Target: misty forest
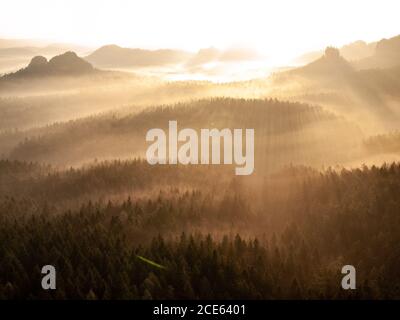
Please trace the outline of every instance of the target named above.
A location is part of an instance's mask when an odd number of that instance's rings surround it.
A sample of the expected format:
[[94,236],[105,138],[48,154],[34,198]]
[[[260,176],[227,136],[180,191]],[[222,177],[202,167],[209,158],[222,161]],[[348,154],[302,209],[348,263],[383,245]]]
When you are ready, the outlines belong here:
[[[218,52],[214,49],[203,49],[196,53],[169,49],[157,50],[132,49],[109,45],[89,53],[80,48],[10,46],[0,40],[0,242],[0,299],[400,299],[400,36],[372,43],[356,42],[341,48],[328,47],[324,51],[300,57],[301,65],[276,71],[266,76],[232,81],[172,80],[148,70],[178,67],[188,73],[197,72],[208,59],[242,59],[246,52]],[[254,172],[247,176],[236,176],[232,165],[150,165],[146,160],[146,132],[153,128],[168,129],[168,120],[176,120],[181,128],[253,128],[255,132]],[[53,264],[57,271],[57,290],[42,290],[41,267]],[[353,265],[357,271],[357,290],[342,290],[343,265]]]

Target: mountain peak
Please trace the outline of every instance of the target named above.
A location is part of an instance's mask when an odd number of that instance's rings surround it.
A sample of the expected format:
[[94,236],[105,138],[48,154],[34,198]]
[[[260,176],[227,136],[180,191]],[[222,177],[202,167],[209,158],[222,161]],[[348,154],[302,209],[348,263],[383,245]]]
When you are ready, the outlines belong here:
[[341,56],[339,49],[332,47],[327,47],[325,50],[324,55],[318,59],[308,64],[303,67],[293,70],[292,72],[300,74],[319,76],[330,75],[339,75],[346,74],[353,71],[353,70],[349,62]]
[[28,68],[35,68],[43,66],[47,64],[48,62],[46,58],[42,56],[35,56],[31,61],[28,66]]
[[14,73],[9,74],[5,76],[6,78],[21,77],[30,76],[28,77],[45,76],[75,75],[81,75],[91,73],[96,71],[90,63],[79,57],[78,57],[76,53],[71,51],[69,51],[62,54],[54,57],[48,61],[45,57],[41,56],[35,56],[31,61],[27,67],[21,69]]
[[92,72],[94,69],[92,65],[88,62],[83,59],[78,57],[76,53],[71,51],[69,51],[62,54],[54,57],[48,62],[49,70],[54,73],[71,73],[76,74]]
[[340,50],[334,47],[327,47],[325,50],[324,56],[326,60],[327,59],[333,61],[339,59],[341,59]]

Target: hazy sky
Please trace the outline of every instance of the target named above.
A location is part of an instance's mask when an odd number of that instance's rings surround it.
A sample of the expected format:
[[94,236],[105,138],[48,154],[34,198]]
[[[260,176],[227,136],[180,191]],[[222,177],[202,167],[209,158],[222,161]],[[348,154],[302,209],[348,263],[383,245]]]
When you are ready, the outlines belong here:
[[236,46],[248,46],[268,55],[300,53],[311,49],[324,47],[329,44],[338,46],[359,39],[372,41],[385,37],[390,37],[400,33],[400,0],[358,0],[265,0],[261,1],[243,0],[141,0],[0,0],[0,37],[13,38],[38,38],[61,42],[72,42],[95,46],[112,43],[132,47],[144,47],[148,48],[169,47],[193,50],[203,47],[215,46],[220,48]]

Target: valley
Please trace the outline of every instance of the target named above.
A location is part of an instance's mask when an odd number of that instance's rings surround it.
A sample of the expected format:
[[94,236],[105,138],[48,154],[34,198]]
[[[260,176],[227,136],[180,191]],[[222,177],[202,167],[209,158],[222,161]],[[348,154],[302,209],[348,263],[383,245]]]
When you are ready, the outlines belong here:
[[[358,42],[337,49],[332,47],[302,56],[307,62],[271,73],[263,69],[258,71],[266,76],[234,81],[189,80],[171,81],[157,74],[147,75],[134,71],[144,67],[156,68],[177,65],[186,71],[204,72],[208,64],[238,64],[262,58],[253,51],[209,48],[195,51],[165,49],[151,50],[109,45],[95,49],[55,52],[29,48],[22,53],[34,54],[22,68],[3,75],[0,79],[0,263],[0,298],[31,299],[244,299],[399,299],[399,238],[400,142],[400,80],[398,36],[370,43]],[[56,265],[58,277],[57,290],[44,291],[40,286],[40,266]],[[341,266],[351,264],[357,268],[357,290],[341,290]],[[133,72],[116,70],[125,67],[134,68]]]

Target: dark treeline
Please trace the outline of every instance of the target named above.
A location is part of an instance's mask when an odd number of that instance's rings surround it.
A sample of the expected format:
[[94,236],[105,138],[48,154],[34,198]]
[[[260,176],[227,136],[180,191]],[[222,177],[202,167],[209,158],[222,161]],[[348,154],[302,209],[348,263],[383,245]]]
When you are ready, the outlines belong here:
[[[221,182],[219,192],[197,184],[198,188],[190,190],[186,188],[158,186],[163,191],[149,196],[136,191],[123,200],[117,199],[82,202],[78,208],[55,210],[57,202],[43,203],[35,193],[20,195],[2,195],[0,204],[0,298],[77,298],[81,299],[132,298],[146,299],[167,298],[363,298],[399,298],[400,241],[400,163],[382,166],[349,170],[329,170],[321,172],[301,167],[290,167],[260,182],[251,181],[247,184],[238,180]],[[58,173],[59,190],[65,189],[65,195],[69,194],[71,174],[90,178],[92,170],[115,172],[117,166],[131,170],[128,163],[108,165],[100,164],[96,167]],[[40,286],[40,267],[51,263],[57,267],[57,290],[53,292],[43,291]],[[353,292],[343,291],[340,286],[342,265],[353,264],[357,270],[357,290]],[[43,174],[43,167],[15,162],[2,163],[1,175],[3,179],[6,165],[21,169],[9,169],[24,179],[24,170],[46,176],[54,173]],[[166,269],[159,269],[140,260],[138,255],[161,264]],[[74,180],[77,191],[87,182],[85,178]],[[38,178],[43,184],[50,183],[44,178]],[[97,173],[94,177],[108,177]]]
[[118,160],[99,162],[94,162],[88,165],[76,168],[72,167],[64,170],[48,165],[8,160],[0,160],[0,194],[7,197],[29,198],[39,203],[47,202],[54,203],[72,200],[77,203],[83,199],[94,200],[101,198],[109,198],[114,195],[130,195],[137,192],[142,195],[152,196],[155,189],[158,193],[162,188],[170,189],[191,190],[195,188],[219,188],[231,178],[232,167],[217,167],[210,165],[195,166],[175,165],[152,166],[142,159],[128,160]]
[[364,147],[371,153],[398,153],[400,150],[400,132],[398,131],[389,133],[373,136],[364,141]]

